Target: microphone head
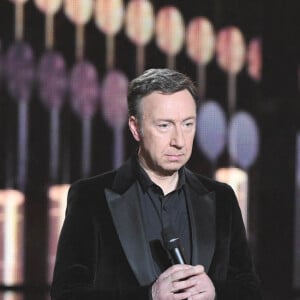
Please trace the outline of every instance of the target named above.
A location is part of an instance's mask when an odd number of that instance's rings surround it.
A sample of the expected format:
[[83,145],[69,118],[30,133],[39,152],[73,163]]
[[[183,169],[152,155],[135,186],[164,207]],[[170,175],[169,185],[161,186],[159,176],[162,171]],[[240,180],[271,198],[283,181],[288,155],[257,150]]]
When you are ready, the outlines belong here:
[[173,229],[170,227],[166,227],[162,229],[162,235],[165,247],[169,250],[173,250],[175,248],[180,248],[180,244],[179,237],[177,237],[174,233]]
[[162,235],[165,247],[167,250],[173,263],[178,263],[183,264],[185,263],[185,259],[183,253],[181,249],[179,237],[176,237],[171,227],[167,227],[162,229]]

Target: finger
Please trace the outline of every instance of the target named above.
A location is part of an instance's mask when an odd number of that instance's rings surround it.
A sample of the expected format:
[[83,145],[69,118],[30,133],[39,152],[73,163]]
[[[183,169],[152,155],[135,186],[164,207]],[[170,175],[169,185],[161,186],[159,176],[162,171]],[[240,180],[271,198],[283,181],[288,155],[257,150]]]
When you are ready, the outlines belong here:
[[183,291],[179,293],[173,293],[172,295],[172,299],[175,300],[179,300],[188,299],[193,296],[191,294],[190,292]]
[[197,281],[193,278],[188,278],[187,280],[177,281],[171,283],[171,292],[177,293],[183,291],[183,290],[188,292],[192,292],[193,295],[195,290],[196,290],[195,286],[197,285]]
[[186,268],[177,270],[170,274],[171,278],[172,281],[176,281],[183,280],[187,278],[204,274],[204,267],[200,265],[196,265],[198,266],[190,266],[190,268]]
[[162,275],[162,277],[167,277],[174,273],[175,272],[180,271],[187,270],[193,267],[191,265],[181,264],[177,264],[175,265],[174,265],[170,267],[160,275]]
[[188,287],[184,290],[190,292],[192,296],[198,295],[197,296],[197,298],[192,298],[195,299],[205,299],[209,296],[207,295],[214,295],[211,297],[214,297],[215,293],[215,289],[209,277],[204,273],[204,274],[196,276],[191,278],[195,284],[190,287]]
[[173,285],[174,283],[167,278],[160,278],[153,284],[152,289],[152,297],[154,300],[157,299],[164,299],[181,300],[189,298],[191,295],[191,293],[187,291],[183,290],[179,290],[175,287]]

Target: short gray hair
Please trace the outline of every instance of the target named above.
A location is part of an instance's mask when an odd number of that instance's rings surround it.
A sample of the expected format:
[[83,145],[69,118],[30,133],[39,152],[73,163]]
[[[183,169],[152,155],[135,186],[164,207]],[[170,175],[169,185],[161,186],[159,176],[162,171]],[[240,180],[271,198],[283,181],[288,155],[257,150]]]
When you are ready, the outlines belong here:
[[154,69],[149,69],[139,76],[131,81],[129,85],[127,97],[128,109],[129,116],[135,116],[138,120],[141,118],[140,111],[140,104],[142,99],[153,92],[157,91],[163,94],[170,94],[187,89],[190,93],[195,101],[196,108],[198,104],[198,96],[197,89],[191,79],[187,76],[177,71],[165,68],[161,69],[156,69],[152,68]]

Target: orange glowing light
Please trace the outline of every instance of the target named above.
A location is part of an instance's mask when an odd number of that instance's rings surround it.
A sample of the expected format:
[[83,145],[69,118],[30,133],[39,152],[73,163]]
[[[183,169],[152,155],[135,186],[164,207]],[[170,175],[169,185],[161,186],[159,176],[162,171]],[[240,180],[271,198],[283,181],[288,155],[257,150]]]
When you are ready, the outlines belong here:
[[246,55],[246,49],[245,45],[244,38],[240,30],[235,27],[231,26],[220,30],[217,36],[216,46],[217,60],[221,68],[222,68],[227,72],[231,74],[237,74],[242,68],[244,64]]
[[24,194],[19,191],[11,189],[0,190],[0,229],[1,233],[0,246],[0,278],[2,283],[8,285],[19,284],[23,282],[23,251],[24,247],[23,243],[24,233],[24,218],[23,214],[25,197]]
[[230,168],[221,168],[216,171],[215,177],[218,181],[227,183],[228,184],[232,187],[237,197],[240,208],[245,226],[247,229],[248,205],[248,176],[246,172],[240,169],[232,167],[228,167]]
[[48,279],[49,283],[51,283],[54,266],[56,254],[57,243],[64,219],[67,202],[67,196],[70,185],[68,184],[61,184],[59,185],[54,185],[50,187],[48,191],[49,207],[48,213],[49,227],[48,252]]

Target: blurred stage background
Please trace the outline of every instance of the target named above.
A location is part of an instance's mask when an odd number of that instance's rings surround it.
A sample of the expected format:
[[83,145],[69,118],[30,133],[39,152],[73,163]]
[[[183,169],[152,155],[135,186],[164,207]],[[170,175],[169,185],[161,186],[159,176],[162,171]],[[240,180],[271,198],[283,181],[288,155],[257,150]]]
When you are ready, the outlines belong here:
[[258,0],[147,1],[83,0],[60,1],[56,0],[0,0],[0,7],[0,142],[0,300],[47,300],[57,239],[64,213],[66,192],[70,183],[79,178],[94,175],[116,167],[134,151],[135,145],[126,126],[126,83],[145,69],[152,67],[172,67],[188,75],[197,83],[201,103],[198,121],[198,132],[189,166],[194,171],[229,182],[236,190],[241,207],[256,268],[262,282],[263,292],[266,300],[300,300],[300,105],[299,100],[300,23],[299,19],[300,5],[297,1],[276,0],[269,3]]

